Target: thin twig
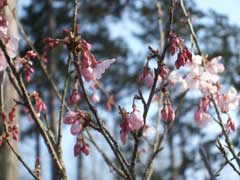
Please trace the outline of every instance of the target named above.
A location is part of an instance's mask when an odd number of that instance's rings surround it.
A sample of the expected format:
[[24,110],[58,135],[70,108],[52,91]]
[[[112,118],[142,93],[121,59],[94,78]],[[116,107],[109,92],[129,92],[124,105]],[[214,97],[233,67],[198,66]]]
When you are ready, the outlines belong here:
[[210,180],[216,180],[216,178],[214,174],[213,170],[210,163],[208,159],[205,151],[203,147],[200,147],[199,152],[201,156],[205,166],[208,171],[210,178]]
[[7,143],[9,147],[16,157],[22,164],[26,169],[32,176],[34,179],[39,180],[39,179],[29,166],[27,164],[17,152],[11,144],[7,138],[5,138],[5,140]]

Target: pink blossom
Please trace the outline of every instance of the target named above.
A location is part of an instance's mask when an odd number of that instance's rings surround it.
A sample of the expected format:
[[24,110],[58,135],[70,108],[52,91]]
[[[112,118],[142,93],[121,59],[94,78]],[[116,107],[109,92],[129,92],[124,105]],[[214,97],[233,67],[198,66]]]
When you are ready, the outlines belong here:
[[91,100],[95,103],[101,102],[100,101],[100,97],[96,92],[91,96]]
[[93,69],[94,75],[94,77],[95,79],[99,79],[103,76],[102,75],[106,70],[107,69],[111,66],[110,65],[116,61],[116,59],[110,59],[106,60],[99,62],[94,66],[94,71]]
[[82,130],[82,123],[81,125],[80,121],[76,121],[72,123],[71,130],[71,134],[76,135],[77,135],[81,134]]
[[226,124],[225,125],[226,132],[229,133],[231,131],[236,131],[236,126],[232,119],[231,118],[230,116]]
[[144,124],[144,120],[141,112],[135,107],[134,107],[132,112],[130,113],[129,122],[133,130],[139,130]]
[[68,111],[64,118],[63,122],[66,124],[72,124],[76,121],[78,113],[75,112],[70,110],[71,111]]
[[84,68],[82,68],[81,71],[82,75],[86,81],[90,81],[94,79],[95,78],[94,75],[93,68],[89,66],[90,67]]
[[175,111],[172,106],[171,104],[166,104],[168,105],[164,105],[162,111],[161,109],[161,114],[163,118],[165,121],[166,122],[171,122],[175,120]]
[[161,110],[161,114],[164,120],[167,121],[168,119],[168,106],[164,105],[163,109]]
[[239,103],[239,101],[240,97],[235,88],[231,87],[231,88],[228,92],[222,93],[217,96],[217,103],[220,108],[222,112],[228,112],[230,108],[231,109],[236,109],[238,107]]
[[140,80],[138,81],[144,81],[144,83],[148,86],[146,87],[151,88],[153,84],[154,81],[152,72],[151,71],[149,67],[144,67],[144,69],[142,73],[140,74],[138,79]]
[[39,97],[36,102],[35,107],[34,105],[36,113],[40,116],[40,114],[42,111],[46,111],[47,109],[45,104],[40,97]]
[[207,123],[208,122],[212,120],[212,117],[207,113],[203,111],[198,107],[197,111],[194,113],[194,117],[196,124],[200,127],[201,127]]
[[120,138],[123,144],[127,144],[126,143],[128,139],[128,134],[132,129],[132,127],[129,121],[129,114],[126,112],[124,112],[124,121],[120,126],[121,130],[120,131]]
[[167,105],[169,106],[168,109],[168,121],[171,122],[175,120],[175,111],[172,106],[173,105]]
[[206,64],[206,71],[207,71],[213,74],[217,74],[223,72],[224,70],[224,65],[218,62],[223,58],[220,56],[218,57],[216,57],[214,58]]
[[76,104],[80,101],[81,97],[81,96],[77,89],[73,89],[71,94],[69,98],[69,101],[71,105],[75,105]]

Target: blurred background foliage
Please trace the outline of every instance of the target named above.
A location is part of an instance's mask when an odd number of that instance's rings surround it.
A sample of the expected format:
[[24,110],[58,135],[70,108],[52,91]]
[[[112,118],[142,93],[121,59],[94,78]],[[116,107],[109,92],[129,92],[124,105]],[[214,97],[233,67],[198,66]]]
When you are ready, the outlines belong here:
[[[92,44],[93,52],[98,59],[116,58],[117,62],[104,75],[102,81],[107,90],[114,94],[116,104],[126,104],[130,107],[132,102],[132,98],[137,92],[137,78],[145,63],[148,52],[148,45],[158,49],[160,45],[160,37],[158,21],[158,11],[156,5],[157,0],[143,0],[139,1],[123,0],[81,0],[79,6],[79,20],[80,30],[82,37]],[[191,179],[199,176],[195,172],[201,169],[202,177],[207,177],[207,174],[198,152],[200,143],[207,149],[208,154],[215,170],[224,160],[215,148],[215,139],[219,134],[210,133],[217,127],[211,123],[202,130],[195,125],[192,114],[193,104],[198,104],[197,100],[187,96],[182,105],[181,110],[170,133],[164,141],[164,150],[155,163],[155,172],[152,179]],[[224,76],[223,81],[229,84],[233,84],[236,89],[240,90],[240,68],[239,61],[240,37],[239,35],[240,31],[238,26],[230,24],[227,17],[213,11],[203,12],[193,0],[186,1],[186,7],[190,13],[193,24],[199,40],[202,51],[207,54],[209,58],[222,55],[226,69]],[[43,52],[43,39],[48,36],[61,38],[64,27],[68,29],[72,27],[73,5],[73,1],[67,0],[34,0],[23,7],[23,11],[19,14],[20,20],[35,46],[39,52]],[[66,71],[66,67],[67,53],[66,49],[60,47],[48,54],[48,70],[61,89]],[[58,102],[54,94],[50,89],[50,85],[45,79],[41,71],[37,68],[31,84],[30,88],[39,90],[47,103],[50,119],[56,119],[56,107],[58,108]],[[173,30],[186,41],[191,48],[191,39],[189,29],[178,1],[177,0]],[[105,120],[115,122],[112,126],[112,131],[117,137],[119,133],[119,124],[121,120],[113,121],[118,113],[116,109],[108,113],[109,117],[112,117]],[[168,13],[170,1],[166,0],[161,0],[163,14],[162,18],[164,32],[168,21]],[[34,127],[28,127],[22,133],[22,141],[24,142],[26,138],[32,137],[36,132]],[[81,171],[84,172],[84,160],[80,156],[78,166],[78,171],[76,179],[81,179]],[[101,111],[105,111],[105,104],[107,99],[101,94],[102,99],[98,106]],[[172,91],[172,100],[175,106],[179,100],[179,95]],[[19,53],[23,54],[29,47],[23,42]],[[234,134],[233,138],[236,146],[239,146],[239,135]],[[156,124],[157,114],[152,113],[150,120],[153,120],[152,125]],[[166,60],[171,67],[175,59],[169,56]],[[132,147],[128,146],[123,150],[130,151]],[[87,179],[93,179],[92,174],[88,174]],[[52,121],[53,130],[56,121]],[[35,140],[39,141],[38,135],[36,136]],[[109,174],[110,179],[113,178],[110,172]],[[84,108],[84,103],[79,106]],[[52,179],[56,179],[53,174]],[[97,177],[102,176],[98,173]],[[38,67],[37,63],[33,64]],[[47,173],[51,173],[50,169]],[[99,173],[102,171],[96,170]]]

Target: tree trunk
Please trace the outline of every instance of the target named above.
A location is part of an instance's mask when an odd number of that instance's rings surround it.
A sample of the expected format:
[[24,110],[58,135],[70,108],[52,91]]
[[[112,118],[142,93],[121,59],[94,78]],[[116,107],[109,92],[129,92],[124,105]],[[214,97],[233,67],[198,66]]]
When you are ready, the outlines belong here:
[[[18,161],[17,159],[6,144],[4,143],[0,149],[0,180],[15,180],[19,179],[18,172]],[[3,85],[4,108],[5,113],[9,113],[14,104],[13,98],[17,98],[17,94],[10,82],[8,78],[6,72],[5,75]],[[11,12],[10,12],[8,7],[5,7],[5,11],[4,13],[9,21],[9,25],[8,32],[10,36],[18,36],[17,29],[17,25]],[[15,12],[16,4],[16,0],[8,0],[8,3],[12,9],[14,9]],[[13,145],[16,149],[17,145],[15,141],[10,141],[12,145]],[[17,120],[19,116],[17,114]]]

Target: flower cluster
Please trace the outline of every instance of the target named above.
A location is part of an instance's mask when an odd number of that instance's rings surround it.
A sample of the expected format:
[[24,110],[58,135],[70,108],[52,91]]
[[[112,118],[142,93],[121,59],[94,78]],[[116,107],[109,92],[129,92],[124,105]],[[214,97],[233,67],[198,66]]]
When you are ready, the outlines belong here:
[[89,121],[89,119],[86,111],[80,110],[75,111],[77,112],[72,111],[68,111],[64,118],[64,121],[62,121],[66,124],[71,125],[71,130],[70,130],[72,135],[75,135],[79,137],[81,136],[81,138],[78,138],[77,142],[74,147],[74,155],[76,156],[80,154],[82,152],[87,155],[88,155],[90,151],[90,147],[89,146],[85,141],[83,137],[83,132],[88,125]]
[[81,154],[81,152],[85,154],[85,155],[89,155],[90,151],[90,147],[89,144],[87,144],[85,139],[83,138],[81,139],[77,139],[77,141],[74,147],[74,156],[77,156]]
[[20,135],[19,127],[18,123],[16,119],[16,107],[14,106],[10,112],[9,111],[8,117],[7,119],[6,113],[2,112],[1,114],[2,122],[4,128],[4,132],[5,132],[0,138],[0,145],[1,145],[3,138],[8,138],[10,135],[15,141],[19,141],[19,133]]
[[192,54],[184,44],[182,39],[175,34],[173,33],[171,33],[169,39],[169,43],[170,45],[169,50],[171,55],[173,55],[178,51],[177,59],[175,63],[176,68],[179,69],[180,67],[185,65],[188,61],[192,61]]
[[[194,118],[198,126],[203,126],[207,122],[212,119],[211,115],[208,112],[209,106],[211,105],[210,98],[212,98],[215,100],[218,107],[222,113],[229,115],[228,113],[230,109],[236,109],[238,106],[240,97],[235,88],[231,87],[227,92],[220,83],[220,78],[219,73],[222,73],[224,70],[224,66],[220,63],[221,57],[216,57],[211,60],[210,61],[203,57],[198,55],[192,55],[192,60],[185,64],[190,71],[186,74],[182,76],[176,71],[172,71],[169,76],[168,79],[171,84],[180,83],[184,90],[199,90],[202,94],[202,98],[195,113],[194,114]],[[228,124],[234,123],[231,119],[231,123],[228,122]]]

